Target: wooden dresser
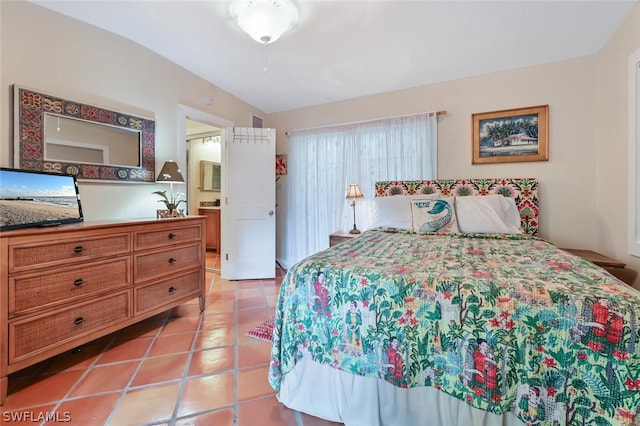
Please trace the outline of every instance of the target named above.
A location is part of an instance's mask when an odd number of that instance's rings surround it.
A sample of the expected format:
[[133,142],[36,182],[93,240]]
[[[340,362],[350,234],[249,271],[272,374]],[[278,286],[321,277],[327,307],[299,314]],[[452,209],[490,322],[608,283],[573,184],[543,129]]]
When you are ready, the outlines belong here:
[[0,233],[0,275],[2,282],[0,289],[0,405],[5,401],[9,374],[103,336],[198,297],[201,312],[205,302],[205,218],[199,215],[181,218],[140,220],[112,222],[91,222],[47,228],[33,228]]

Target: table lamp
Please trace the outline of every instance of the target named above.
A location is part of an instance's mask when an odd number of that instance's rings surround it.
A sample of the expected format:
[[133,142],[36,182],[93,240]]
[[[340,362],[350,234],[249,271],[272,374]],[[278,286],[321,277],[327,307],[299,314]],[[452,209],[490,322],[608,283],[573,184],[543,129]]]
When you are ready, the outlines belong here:
[[353,200],[351,204],[353,208],[354,224],[353,229],[348,232],[352,234],[358,234],[362,232],[356,228],[356,223],[355,206],[356,204],[355,199],[364,197],[359,188],[358,184],[350,184],[346,197],[346,199],[351,199]]

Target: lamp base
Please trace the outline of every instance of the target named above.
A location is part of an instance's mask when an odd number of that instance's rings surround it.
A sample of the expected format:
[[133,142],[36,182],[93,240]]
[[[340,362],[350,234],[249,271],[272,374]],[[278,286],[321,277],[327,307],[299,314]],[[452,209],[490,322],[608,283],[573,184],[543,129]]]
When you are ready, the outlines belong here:
[[361,232],[361,231],[354,227],[354,228],[349,231],[350,234],[360,234]]

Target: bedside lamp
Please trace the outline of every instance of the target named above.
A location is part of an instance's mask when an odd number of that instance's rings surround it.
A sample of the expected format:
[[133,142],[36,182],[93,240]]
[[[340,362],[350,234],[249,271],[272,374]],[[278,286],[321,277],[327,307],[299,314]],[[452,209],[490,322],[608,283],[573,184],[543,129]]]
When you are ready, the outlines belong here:
[[353,200],[351,204],[353,208],[354,224],[353,229],[348,232],[354,234],[359,234],[361,231],[357,229],[356,224],[355,206],[356,204],[355,199],[364,197],[359,188],[358,184],[350,184],[346,197],[346,199],[351,199]]
[[172,184],[175,183],[184,183],[184,179],[180,171],[176,162],[172,161],[166,161],[163,166],[158,175],[156,182],[167,182]]

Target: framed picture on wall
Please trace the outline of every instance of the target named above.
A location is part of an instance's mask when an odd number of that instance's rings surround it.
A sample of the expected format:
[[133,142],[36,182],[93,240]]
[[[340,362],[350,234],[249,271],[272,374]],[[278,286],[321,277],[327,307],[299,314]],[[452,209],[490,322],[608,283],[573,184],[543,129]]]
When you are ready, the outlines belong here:
[[548,105],[536,106],[472,114],[472,164],[548,161]]

